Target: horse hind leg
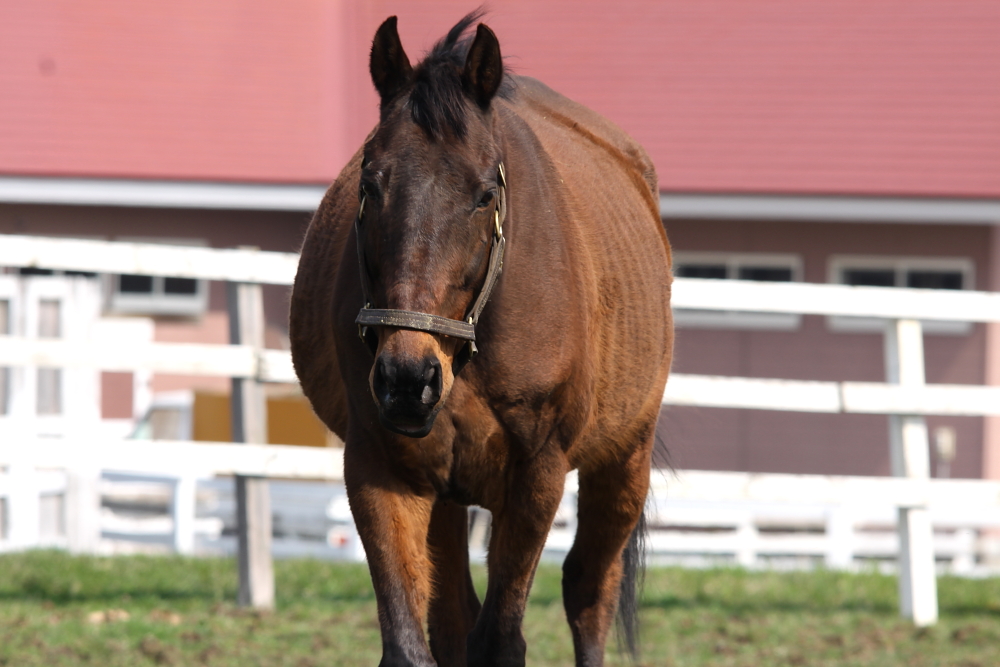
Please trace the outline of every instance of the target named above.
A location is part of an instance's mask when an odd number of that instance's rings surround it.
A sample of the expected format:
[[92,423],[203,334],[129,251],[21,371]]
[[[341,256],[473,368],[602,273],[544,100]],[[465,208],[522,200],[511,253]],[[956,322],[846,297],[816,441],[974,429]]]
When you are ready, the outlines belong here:
[[[594,667],[603,665],[605,644],[619,601],[624,570],[628,569],[626,584],[634,591],[635,579],[641,566],[637,538],[649,483],[649,446],[635,451],[625,465],[615,464],[591,471],[580,471],[577,531],[573,546],[563,564],[563,600],[572,634],[577,667]],[[627,593],[622,599],[624,640],[634,655],[636,628],[634,616],[637,602],[632,593],[631,599]]]
[[433,588],[428,613],[428,630],[431,652],[439,667],[467,667],[467,638],[477,619],[481,606],[473,585],[469,568],[468,539],[468,513],[466,508],[450,501],[438,499],[432,509],[428,537],[429,554],[432,562],[432,576]]

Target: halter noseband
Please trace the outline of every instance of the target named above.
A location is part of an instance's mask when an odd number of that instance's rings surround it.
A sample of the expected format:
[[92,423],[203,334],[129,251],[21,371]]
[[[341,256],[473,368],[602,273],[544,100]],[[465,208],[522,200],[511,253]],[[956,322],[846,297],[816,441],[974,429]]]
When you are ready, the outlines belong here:
[[432,314],[405,310],[372,308],[372,301],[367,282],[367,269],[364,257],[360,227],[367,196],[362,194],[358,213],[355,222],[359,267],[361,274],[361,283],[365,304],[355,321],[358,325],[360,338],[374,349],[373,341],[369,337],[369,326],[385,326],[440,334],[469,341],[466,352],[458,364],[458,370],[477,353],[475,326],[497,282],[502,269],[505,242],[503,227],[507,207],[506,194],[506,180],[503,162],[498,165],[498,192],[494,212],[494,228],[487,274],[482,288],[463,321]]

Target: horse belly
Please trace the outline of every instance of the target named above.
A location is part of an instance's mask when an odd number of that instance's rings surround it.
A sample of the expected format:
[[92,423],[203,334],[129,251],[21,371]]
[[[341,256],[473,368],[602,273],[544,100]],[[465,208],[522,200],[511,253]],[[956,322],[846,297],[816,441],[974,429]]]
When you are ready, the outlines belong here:
[[584,400],[589,400],[590,423],[569,453],[574,468],[595,456],[615,454],[608,450],[608,442],[626,442],[651,436],[651,425],[655,425],[672,356],[673,332],[670,305],[671,266],[670,250],[650,185],[652,167],[641,148],[607,121],[599,128],[603,136],[589,134],[574,123],[552,122],[550,116],[538,131],[544,145],[559,147],[558,160],[553,160],[566,191],[568,227],[572,232],[577,256],[577,284],[581,285],[588,305],[584,358],[593,365]]

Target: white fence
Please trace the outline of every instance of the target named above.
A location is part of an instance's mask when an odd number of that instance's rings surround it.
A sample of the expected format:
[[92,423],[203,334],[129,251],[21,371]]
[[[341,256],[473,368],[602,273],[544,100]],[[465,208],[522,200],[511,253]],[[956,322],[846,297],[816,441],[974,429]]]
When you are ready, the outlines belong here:
[[[934,489],[945,488],[940,481],[930,479],[926,428],[921,415],[1000,415],[1000,388],[924,384],[921,320],[1000,322],[1000,295],[988,293],[682,279],[675,280],[673,292],[674,307],[692,309],[880,317],[892,321],[886,330],[887,383],[842,383],[673,375],[664,397],[664,404],[826,412],[861,412],[890,414],[893,474],[909,480],[869,480],[863,490],[899,507],[901,607],[919,625],[934,622],[937,612],[934,578],[934,534],[931,527]],[[291,284],[297,260],[295,255],[244,250],[230,250],[0,236],[0,266],[35,266],[57,269],[174,276],[248,283]],[[263,350],[259,342],[228,347],[149,343],[126,349],[104,345],[98,340],[81,342],[27,340],[0,337],[0,364],[158,371],[191,374],[224,375],[252,383],[295,380],[287,353]],[[947,493],[976,500],[970,505],[986,512],[988,520],[970,527],[990,526],[998,495],[991,482],[954,482]],[[857,498],[860,491],[844,481],[807,477],[796,493],[774,501],[802,504],[807,490],[821,485],[835,491],[840,504]],[[266,466],[262,460],[237,472],[242,475],[268,476],[286,453],[270,447],[274,457]],[[743,563],[766,538],[743,527],[738,560]],[[175,444],[161,454],[178,462],[204,460],[201,448],[185,451]],[[41,468],[65,466],[60,460],[35,456],[21,464]],[[834,522],[826,533],[843,534],[844,521]],[[125,456],[127,448],[138,448],[135,442],[118,449],[116,455]],[[831,563],[846,562],[843,549],[841,555],[826,559]],[[157,472],[147,466],[132,473]],[[825,545],[823,553],[832,554],[837,549]],[[726,485],[712,485],[720,493]]]
[[[855,569],[894,560],[900,546],[895,531],[897,506],[927,505],[935,530],[933,543],[938,569],[964,575],[994,572],[981,564],[1000,557],[1000,540],[980,530],[1000,528],[1000,482],[960,480],[919,480],[695,471],[654,471],[647,517],[650,527],[649,555],[652,562],[692,564],[728,563],[746,566],[800,566],[821,563],[830,568]],[[0,544],[2,551],[39,545],[94,552],[100,540],[164,544],[179,553],[217,552],[220,548],[221,518],[204,507],[196,513],[196,492],[211,480],[244,473],[264,474],[276,479],[335,482],[340,487],[331,494],[342,500],[342,462],[340,449],[174,442],[109,442],[101,440],[33,441],[29,458],[21,448],[0,446],[0,465],[9,467],[0,477],[0,496],[6,503],[8,539]],[[309,520],[314,543],[275,539],[275,553],[306,553],[327,558],[358,560],[364,555],[348,512],[341,506]],[[576,483],[571,474],[561,509],[546,544],[547,558],[557,558],[569,550],[575,530]],[[164,515],[138,520],[118,517],[100,509],[101,499],[118,499],[153,493],[166,508]],[[471,546],[475,557],[483,558],[485,527],[480,514]],[[31,461],[58,461],[60,469],[37,469]],[[279,499],[273,508],[279,524],[284,511]],[[65,530],[73,526],[72,540]]]
[[[928,506],[936,531],[932,542],[939,569],[965,575],[991,572],[982,567],[983,560],[1000,555],[1000,541],[977,531],[1000,528],[1000,482],[972,480],[914,480],[890,478],[801,475],[697,471],[654,471],[646,517],[650,527],[649,554],[654,562],[694,564],[709,562],[778,567],[821,563],[833,569],[856,569],[894,560],[900,549],[896,532],[897,506]],[[571,478],[561,519],[564,523],[552,531],[546,548],[567,551],[573,536],[575,480]]]
[[[7,433],[0,444],[0,464],[7,471],[0,474],[0,497],[4,502],[4,540],[0,542],[0,551],[37,546],[60,546],[83,552],[96,551],[102,536],[112,539],[135,539],[142,542],[151,532],[169,535],[169,542],[178,553],[194,553],[196,522],[196,486],[199,480],[242,475],[258,477],[342,481],[342,462],[339,449],[285,446],[220,443],[117,441],[65,438],[57,440],[22,437]],[[101,521],[101,481],[161,483],[170,487],[169,523],[151,531],[149,526]],[[56,511],[62,514],[43,522],[47,500],[61,497]],[[63,524],[64,530],[46,530],[45,525]]]
[[[939,566],[957,574],[983,573],[982,561],[1000,556],[1000,541],[977,531],[1000,528],[1000,482],[969,480],[926,480],[694,471],[654,471],[648,512],[650,558],[655,562],[727,562],[747,566],[816,563],[833,568],[851,569],[894,559],[899,547],[895,532],[895,507],[927,505],[935,528],[934,551]],[[43,545],[93,551],[100,538],[169,544],[178,553],[195,553],[196,533],[218,537],[219,521],[196,519],[196,490],[199,482],[239,474],[265,475],[276,479],[342,482],[341,449],[157,441],[43,440],[0,447],[0,464],[9,470],[0,476],[0,497],[5,498],[9,522],[3,550]],[[158,484],[169,488],[166,514],[162,518],[142,521],[115,520],[100,512],[100,494],[111,495],[120,482]],[[311,532],[334,533],[326,548],[312,550],[328,557],[352,559],[363,557],[349,516],[341,510]],[[570,475],[564,501],[545,548],[551,557],[569,550],[575,530],[576,483]],[[59,469],[36,468],[40,462],[58,462]],[[475,543],[472,548],[482,556],[484,544]],[[69,500],[70,479],[76,486]],[[72,541],[65,532],[74,525]]]

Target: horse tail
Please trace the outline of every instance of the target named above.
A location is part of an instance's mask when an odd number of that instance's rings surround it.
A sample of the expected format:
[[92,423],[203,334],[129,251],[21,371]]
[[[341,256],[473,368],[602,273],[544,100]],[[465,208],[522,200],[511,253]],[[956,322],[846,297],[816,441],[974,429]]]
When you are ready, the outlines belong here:
[[643,511],[631,534],[622,555],[623,571],[621,579],[617,617],[617,631],[619,650],[629,655],[634,662],[639,659],[639,620],[638,615],[645,574],[645,561],[648,533],[645,510]]

